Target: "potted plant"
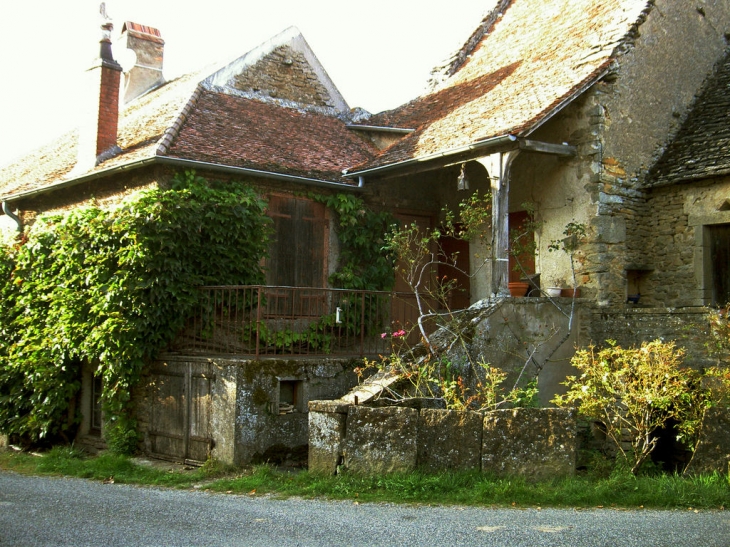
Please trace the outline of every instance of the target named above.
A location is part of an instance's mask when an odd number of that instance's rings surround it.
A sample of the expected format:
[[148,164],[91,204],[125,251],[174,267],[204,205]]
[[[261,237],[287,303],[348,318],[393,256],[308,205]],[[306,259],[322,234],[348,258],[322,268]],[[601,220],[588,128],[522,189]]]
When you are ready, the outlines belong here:
[[558,278],[554,278],[543,290],[544,290],[545,295],[552,298],[561,296],[562,286],[563,288],[566,284],[562,279]]
[[566,253],[570,260],[570,266],[572,278],[572,287],[562,289],[561,296],[565,297],[576,298],[580,296],[580,288],[578,285],[576,276],[574,256],[580,244],[586,238],[586,228],[584,224],[573,221],[570,221],[566,226],[563,232],[564,238],[558,240],[552,241],[548,248],[549,252],[556,251],[562,251]]

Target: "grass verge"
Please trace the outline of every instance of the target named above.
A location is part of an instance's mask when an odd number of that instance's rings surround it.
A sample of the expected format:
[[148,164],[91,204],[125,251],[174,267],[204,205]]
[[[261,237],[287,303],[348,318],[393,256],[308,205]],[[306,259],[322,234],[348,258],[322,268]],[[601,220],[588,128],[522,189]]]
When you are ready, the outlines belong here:
[[730,506],[730,485],[727,477],[719,474],[690,477],[671,475],[634,476],[630,474],[616,472],[606,477],[584,475],[536,483],[529,482],[522,478],[499,478],[476,472],[449,472],[430,474],[416,472],[375,477],[366,477],[344,474],[336,476],[322,476],[306,472],[288,473],[269,466],[233,470],[213,463],[194,470],[159,469],[136,463],[129,458],[107,454],[88,458],[75,449],[56,448],[41,456],[10,452],[0,453],[0,468],[28,474],[62,475],[132,484],[185,488],[196,487],[216,492],[255,495],[267,494],[282,497],[322,498],[368,502],[385,502],[431,504],[453,504],[483,506],[546,507],[593,507],[687,509],[723,509]]

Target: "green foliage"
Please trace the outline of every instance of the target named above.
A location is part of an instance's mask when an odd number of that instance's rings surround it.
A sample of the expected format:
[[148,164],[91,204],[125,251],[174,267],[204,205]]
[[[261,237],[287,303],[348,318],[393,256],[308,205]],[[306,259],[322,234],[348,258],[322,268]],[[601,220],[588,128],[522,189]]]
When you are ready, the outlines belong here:
[[730,362],[730,315],[728,311],[730,308],[730,304],[723,309],[715,310],[709,310],[708,314],[709,328],[709,338],[707,345],[710,353],[716,356],[726,362]]
[[383,252],[385,234],[393,221],[393,216],[386,212],[375,212],[366,207],[362,200],[350,194],[336,194],[331,196],[313,195],[311,197],[323,203],[337,214],[338,220],[337,232],[340,245],[339,270],[331,276],[329,281],[334,287],[358,290],[390,290],[394,283],[392,256]]
[[18,472],[73,476],[122,483],[189,488],[204,481],[206,490],[235,494],[291,496],[357,500],[361,502],[428,503],[485,506],[594,508],[599,507],[711,509],[726,508],[730,503],[730,491],[727,477],[716,473],[694,477],[683,477],[676,475],[638,476],[622,473],[601,474],[585,473],[578,476],[537,482],[520,477],[497,478],[481,471],[443,472],[434,475],[419,472],[366,476],[345,473],[334,476],[303,472],[279,471],[267,464],[248,469],[234,469],[213,460],[196,470],[182,469],[173,465],[160,469],[138,464],[128,458],[105,453],[95,458],[80,458],[77,451],[64,448],[38,457],[23,453],[0,452],[0,468]]
[[638,348],[622,348],[611,341],[602,349],[591,347],[577,351],[572,360],[572,365],[580,371],[580,377],[569,376],[564,384],[569,387],[566,394],[555,398],[553,402],[561,406],[576,406],[581,414],[603,424],[608,438],[613,442],[632,473],[636,474],[649,457],[657,442],[654,432],[671,420],[676,420],[680,440],[689,448],[695,447],[706,410],[719,400],[728,385],[711,386],[703,381],[703,376],[709,378],[715,372],[702,374],[692,369],[681,367],[684,350],[675,347],[673,342],[666,343],[658,341],[644,343]]
[[265,279],[260,267],[270,232],[270,221],[264,214],[265,204],[248,185],[233,183],[222,186],[188,172],[175,176],[173,189],[142,191],[116,209],[107,210],[92,206],[75,209],[65,215],[42,216],[28,233],[26,242],[0,252],[0,292],[5,303],[0,313],[0,431],[35,440],[63,435],[74,426],[75,416],[70,405],[80,387],[80,362],[92,363],[103,380],[103,406],[109,421],[110,446],[126,453],[135,445],[134,423],[128,414],[131,392],[146,361],[170,342],[200,298],[199,286],[209,284],[259,284]]
[[476,379],[473,385],[469,385],[446,359],[431,355],[415,360],[411,352],[405,351],[375,360],[364,360],[364,366],[354,370],[362,379],[373,371],[393,373],[407,381],[397,385],[388,392],[387,397],[396,401],[414,398],[441,399],[448,410],[490,411],[502,407],[537,407],[537,381],[533,380],[523,387],[508,390],[503,387],[507,374],[501,370],[482,362],[475,363],[475,375]]

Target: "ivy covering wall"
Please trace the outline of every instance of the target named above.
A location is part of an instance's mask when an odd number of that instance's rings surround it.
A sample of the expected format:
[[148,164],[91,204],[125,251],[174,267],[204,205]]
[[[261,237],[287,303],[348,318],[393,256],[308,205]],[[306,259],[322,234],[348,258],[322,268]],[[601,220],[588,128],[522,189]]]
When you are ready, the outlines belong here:
[[92,363],[103,380],[103,406],[109,420],[105,435],[111,447],[124,452],[136,446],[135,424],[129,412],[130,395],[147,359],[151,358],[173,338],[198,300],[197,286],[209,284],[260,284],[265,281],[260,265],[266,250],[272,222],[265,214],[266,203],[247,184],[215,185],[190,172],[175,177],[172,190],[145,190],[112,211],[87,205],[62,215],[42,216],[25,236],[23,242],[0,252],[0,431],[31,441],[63,437],[72,432],[77,420],[72,404],[80,387],[80,362]]

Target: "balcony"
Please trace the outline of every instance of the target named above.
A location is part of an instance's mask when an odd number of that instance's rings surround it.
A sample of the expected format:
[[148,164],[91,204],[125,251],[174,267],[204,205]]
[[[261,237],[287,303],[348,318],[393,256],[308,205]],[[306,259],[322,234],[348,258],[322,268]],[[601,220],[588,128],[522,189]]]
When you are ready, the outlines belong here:
[[[317,288],[264,286],[209,286],[199,288],[203,293],[199,310],[193,314],[170,348],[174,352],[217,355],[238,355],[257,359],[267,357],[311,357],[332,356],[364,357],[390,354],[393,350],[392,342],[413,345],[421,340],[413,326],[419,316],[415,296],[404,293]],[[406,338],[393,339],[390,334],[401,329],[412,333]]]

